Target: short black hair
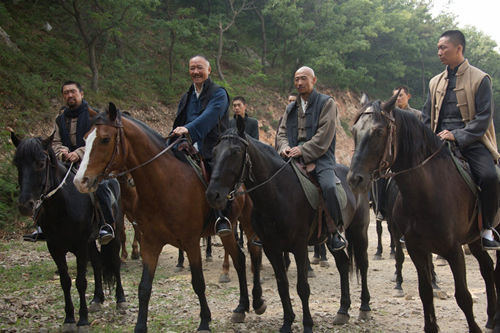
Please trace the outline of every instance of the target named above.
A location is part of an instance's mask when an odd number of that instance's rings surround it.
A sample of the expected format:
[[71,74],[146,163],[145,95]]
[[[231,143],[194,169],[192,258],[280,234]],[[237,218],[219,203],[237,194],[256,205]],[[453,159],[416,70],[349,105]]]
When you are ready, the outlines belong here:
[[233,98],[233,102],[238,101],[236,100],[240,100],[245,106],[247,104],[245,98],[242,96],[237,96]]
[[407,94],[409,94],[409,87],[405,85],[401,85],[397,87],[392,90],[394,91],[398,90],[396,91],[402,90]]
[[61,87],[61,93],[63,93],[63,88],[68,85],[76,85],[79,91],[82,92],[83,90],[83,89],[80,83],[75,81],[69,80],[63,83]]
[[448,30],[441,34],[440,38],[444,37],[448,38],[450,42],[454,44],[455,46],[462,45],[462,54],[465,54],[466,43],[464,34],[461,31],[457,30]]

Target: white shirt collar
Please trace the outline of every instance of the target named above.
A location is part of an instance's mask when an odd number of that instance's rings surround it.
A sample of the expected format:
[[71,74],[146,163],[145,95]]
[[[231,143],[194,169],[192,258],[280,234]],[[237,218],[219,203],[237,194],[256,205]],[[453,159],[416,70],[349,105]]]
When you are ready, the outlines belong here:
[[305,115],[306,109],[307,109],[308,101],[303,101],[305,100],[301,97],[300,97],[302,109],[302,110]]
[[202,83],[202,86],[200,90],[201,91],[198,91],[195,84],[193,83],[195,94],[196,92],[196,96],[198,99],[200,95],[203,90],[204,85]]

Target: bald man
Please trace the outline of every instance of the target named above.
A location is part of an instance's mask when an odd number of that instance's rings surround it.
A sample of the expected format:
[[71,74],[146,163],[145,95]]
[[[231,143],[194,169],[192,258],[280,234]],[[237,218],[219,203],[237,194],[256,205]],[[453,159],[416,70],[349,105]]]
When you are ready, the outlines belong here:
[[[212,81],[209,76],[211,72],[211,67],[207,58],[201,55],[195,55],[189,61],[189,74],[192,80],[193,84],[189,87],[188,92],[183,95],[180,100],[176,117],[174,121],[173,129],[171,133],[177,136],[188,135],[191,137],[193,144],[198,150],[203,158],[208,172],[211,173],[212,153],[213,148],[216,144],[220,133],[227,129],[229,125],[228,106],[229,108],[229,96],[226,90]],[[231,226],[228,220],[222,212],[217,212],[218,218],[216,224],[216,232],[219,236],[231,234]]]
[[[304,66],[297,70],[294,77],[294,84],[299,94],[299,98],[287,106],[278,131],[277,150],[283,158],[302,158],[306,164],[315,162],[316,166],[314,171],[320,185],[327,210],[339,228],[342,224],[341,210],[337,199],[335,185],[336,176],[334,170],[335,160],[336,123],[337,113],[336,104],[332,97],[317,92],[314,87],[317,79],[312,69]],[[326,244],[331,250],[338,251],[345,248],[345,242],[337,230]]]

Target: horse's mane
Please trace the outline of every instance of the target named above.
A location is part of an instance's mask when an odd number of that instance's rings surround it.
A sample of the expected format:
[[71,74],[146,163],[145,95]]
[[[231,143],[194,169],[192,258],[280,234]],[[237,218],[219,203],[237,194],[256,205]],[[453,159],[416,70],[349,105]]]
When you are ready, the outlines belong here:
[[[24,139],[23,139],[17,147],[14,158],[14,164],[18,165],[17,164],[21,162],[21,159],[23,159],[27,156],[31,156],[38,160],[42,160],[45,158],[45,154],[44,150],[42,146],[42,137],[29,137]],[[47,150],[51,162],[56,161],[56,157],[53,150],[50,145]]]
[[[258,140],[250,136],[245,133],[245,139],[252,145],[256,146],[257,150],[265,155],[268,160],[274,164],[281,165],[285,162],[284,161],[273,147]],[[229,128],[221,135],[230,135],[239,136],[237,128]]]

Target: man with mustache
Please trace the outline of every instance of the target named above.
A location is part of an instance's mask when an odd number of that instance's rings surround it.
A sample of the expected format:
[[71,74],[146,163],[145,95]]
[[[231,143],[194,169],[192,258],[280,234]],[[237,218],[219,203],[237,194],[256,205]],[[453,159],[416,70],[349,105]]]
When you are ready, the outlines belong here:
[[[193,83],[182,97],[179,103],[176,117],[174,123],[172,133],[177,136],[185,135],[190,137],[195,148],[197,148],[205,162],[208,172],[211,173],[212,151],[218,140],[219,134],[229,127],[228,106],[229,108],[229,96],[226,90],[212,81],[209,76],[211,72],[211,67],[207,58],[201,55],[196,55],[189,60],[189,74]],[[220,237],[231,233],[231,224],[221,211],[216,211],[217,218],[215,226],[216,232]]]
[[345,241],[338,230],[342,225],[342,216],[340,206],[336,194],[336,176],[334,171],[335,161],[336,126],[337,110],[336,104],[332,97],[318,93],[314,87],[317,79],[312,69],[305,66],[297,70],[294,77],[295,86],[299,94],[299,98],[294,102],[288,105],[282,119],[278,132],[277,150],[283,158],[302,158],[306,164],[315,163],[315,173],[320,186],[327,210],[337,225],[337,229],[329,239],[327,245],[332,251],[338,251],[345,248]]
[[480,233],[483,249],[488,250],[500,250],[500,242],[494,239],[493,232],[494,221],[498,208],[498,178],[495,165],[500,157],[497,148],[493,119],[492,89],[490,76],[479,69],[470,65],[464,55],[466,43],[463,33],[457,30],[449,30],[442,34],[437,44],[438,56],[446,68],[443,72],[431,79],[429,85],[429,94],[423,109],[424,121],[441,139],[449,141],[457,145],[461,153],[469,164],[473,178],[479,188],[479,197],[482,214],[482,229]]
[[[80,83],[73,81],[67,81],[61,86],[61,91],[65,105],[56,119],[56,125],[54,131],[54,137],[52,146],[57,158],[65,162],[72,162],[75,166],[82,161],[85,150],[85,146],[84,135],[90,130],[91,124],[89,110],[95,111],[88,104],[84,99],[84,92]],[[112,197],[112,193],[108,186],[108,181],[104,181],[100,183],[96,192],[96,196],[105,221],[101,221],[98,217],[99,229],[98,239],[102,245],[108,244],[114,237],[114,232],[113,228],[114,220],[112,206],[113,201]],[[33,241],[46,239],[41,229],[37,226],[37,230],[33,234],[24,235],[24,240]]]

